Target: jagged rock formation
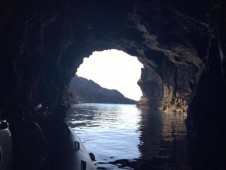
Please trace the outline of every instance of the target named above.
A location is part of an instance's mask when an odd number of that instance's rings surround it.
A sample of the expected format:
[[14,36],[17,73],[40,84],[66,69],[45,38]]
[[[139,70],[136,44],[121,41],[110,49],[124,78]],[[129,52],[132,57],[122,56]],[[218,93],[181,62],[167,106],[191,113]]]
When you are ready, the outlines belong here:
[[159,108],[163,99],[163,90],[162,81],[158,74],[151,68],[144,67],[143,69],[142,67],[141,77],[139,81],[138,80],[138,84],[141,88],[143,94],[138,104],[139,107],[147,108],[145,107],[152,108]]
[[135,101],[127,98],[118,91],[116,90],[112,90],[101,87],[100,85],[91,80],[88,80],[79,76],[75,75],[71,80],[68,92],[69,93],[68,98],[69,96],[69,101],[67,101],[71,104],[84,103],[105,103],[124,104],[134,104],[137,102]]
[[[19,104],[28,107],[32,107],[39,103],[43,103],[51,109],[61,101],[64,89],[68,84],[76,69],[82,62],[83,58],[88,56],[94,51],[99,51],[109,49],[118,49],[138,57],[144,66],[143,75],[139,83],[143,91],[142,103],[147,107],[162,107],[165,111],[185,112],[188,106],[189,111],[187,124],[189,129],[189,146],[193,152],[200,149],[200,153],[192,153],[190,158],[192,166],[198,169],[225,169],[226,141],[225,137],[226,125],[225,121],[226,115],[225,55],[226,51],[226,13],[225,0],[219,0],[213,1],[209,0],[203,1],[191,0],[187,1],[141,0],[109,0],[105,1],[99,0],[94,1],[88,0],[84,1],[78,0],[32,1],[1,1],[0,6],[1,10],[0,21],[0,53],[1,57],[0,68],[0,113],[2,117],[8,116],[4,109],[12,104]],[[154,77],[149,75],[154,72]]]

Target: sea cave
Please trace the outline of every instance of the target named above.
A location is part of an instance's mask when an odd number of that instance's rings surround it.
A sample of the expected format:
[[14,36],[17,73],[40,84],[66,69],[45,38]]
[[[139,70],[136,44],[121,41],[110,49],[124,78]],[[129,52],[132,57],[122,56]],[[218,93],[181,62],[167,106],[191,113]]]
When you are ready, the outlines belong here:
[[[226,78],[225,74],[226,70],[225,58],[226,48],[226,4],[224,0],[206,1],[197,0],[181,1],[132,0],[128,1],[110,0],[104,1],[100,0],[92,1],[69,0],[29,1],[2,1],[0,4],[1,13],[0,18],[0,53],[1,57],[0,68],[0,120],[13,120],[17,112],[15,106],[21,106],[25,109],[35,108],[40,102],[52,112],[63,101],[65,89],[79,66],[83,61],[84,57],[90,56],[92,52],[113,49],[120,50],[137,57],[144,67],[138,84],[141,88],[143,95],[138,103],[138,107],[153,108],[160,108],[166,112],[180,114],[186,113],[187,137],[188,159],[191,169],[226,169],[226,120]],[[56,131],[63,135],[58,128],[52,129],[44,120],[39,120],[41,125],[45,130],[49,141],[55,135],[51,133]],[[52,124],[57,125],[57,120],[52,120]],[[58,160],[63,159],[63,156],[55,159]],[[71,169],[68,164],[67,170]]]

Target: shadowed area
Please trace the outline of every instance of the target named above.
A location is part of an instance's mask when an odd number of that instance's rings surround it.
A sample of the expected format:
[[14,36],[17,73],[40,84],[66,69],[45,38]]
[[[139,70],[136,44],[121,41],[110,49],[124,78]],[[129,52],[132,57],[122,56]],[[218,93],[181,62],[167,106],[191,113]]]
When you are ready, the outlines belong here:
[[[188,114],[186,121],[188,132],[187,136],[190,165],[195,169],[225,169],[226,145],[225,133],[226,129],[226,106],[226,79],[225,75],[226,69],[225,61],[226,45],[226,4],[224,0],[199,0],[178,1],[134,0],[98,0],[94,1],[88,0],[69,0],[11,1],[1,0],[0,5],[0,95],[0,119],[9,119],[8,107],[20,105],[24,108],[33,108],[40,103],[48,107],[51,114],[57,105],[64,102],[63,96],[73,75],[85,57],[89,56],[95,51],[101,51],[109,49],[117,49],[137,57],[144,67],[139,82],[143,95],[138,105],[143,108],[160,108],[166,112],[171,113]],[[48,123],[42,128],[43,121],[42,119],[39,124],[43,131],[47,130],[51,131],[46,137],[53,135],[58,132],[59,127],[52,127]],[[16,109],[12,117],[16,120]],[[61,128],[62,124],[56,125]]]
[[[12,136],[13,158],[13,169],[22,170],[48,170],[53,169],[60,170],[64,169],[71,170],[81,168],[81,161],[84,161],[88,169],[94,169],[90,156],[77,136],[69,127],[64,121],[67,112],[66,107],[60,105],[54,109],[54,112],[49,112],[47,108],[43,107],[39,107],[32,111],[25,111],[20,107],[11,107],[9,111],[11,117],[8,117],[9,127]],[[79,148],[76,148],[76,143],[78,143]],[[83,154],[77,154],[81,152]]]

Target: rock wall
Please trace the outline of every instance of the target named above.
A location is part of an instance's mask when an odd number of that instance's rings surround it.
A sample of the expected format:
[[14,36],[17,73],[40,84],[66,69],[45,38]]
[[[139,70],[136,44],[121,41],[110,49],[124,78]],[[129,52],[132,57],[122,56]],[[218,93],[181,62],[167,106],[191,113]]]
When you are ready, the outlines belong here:
[[[179,57],[171,57],[170,54],[168,59],[167,56],[163,56],[162,60],[158,66],[152,61],[143,58],[139,58],[145,67],[142,71],[141,79],[137,82],[141,88],[143,95],[138,106],[142,107],[151,108],[162,108],[166,112],[183,113],[187,113],[188,105],[192,98],[195,87],[198,83],[199,77],[203,70],[204,66],[201,60],[197,59],[194,63],[187,61],[195,56],[188,56],[187,55],[188,59],[183,59],[183,56]],[[155,54],[151,54],[155,57]]]
[[[187,10],[185,5],[173,1],[171,3],[152,1],[98,1],[94,2],[90,1],[85,2],[72,0],[62,1],[58,0],[56,4],[54,1],[25,2],[2,1],[1,6],[2,11],[1,42],[2,46],[1,55],[4,60],[1,64],[1,76],[2,84],[1,88],[2,95],[1,102],[3,108],[10,103],[20,103],[24,105],[34,106],[41,102],[51,107],[56,105],[61,101],[63,88],[66,86],[84,57],[89,56],[94,50],[98,51],[113,48],[122,50],[132,55],[138,56],[145,67],[153,69],[155,73],[159,76],[163,85],[158,89],[164,89],[165,93],[161,92],[155,97],[150,94],[142,97],[153,103],[146,102],[146,107],[162,106],[165,110],[174,111],[169,104],[170,102],[173,108],[177,105],[177,101],[181,101],[179,107],[190,101],[190,97],[198,81],[200,75],[204,67],[204,55],[208,48],[209,33],[207,19],[191,15],[189,10],[196,6],[196,2],[192,2]],[[208,2],[199,13],[206,12],[208,4]],[[160,101],[162,93],[164,94],[163,101]],[[166,95],[171,93],[171,97]],[[186,110],[185,105],[182,110]]]
[[[203,169],[210,167],[217,169],[224,169],[225,147],[226,140],[223,134],[226,130],[225,116],[226,90],[225,79],[226,23],[225,4],[224,0],[213,1],[209,0],[203,1],[191,0],[187,1],[143,0],[108,0],[104,1],[100,0],[93,1],[69,0],[12,1],[2,0],[0,4],[0,56],[0,114],[2,118],[7,116],[5,109],[11,105],[19,104],[25,107],[33,107],[40,103],[48,105],[50,109],[61,102],[64,89],[85,56],[86,58],[94,51],[99,51],[109,49],[115,49],[122,50],[133,56],[137,56],[143,64],[145,68],[142,73],[142,77],[139,83],[144,93],[140,104],[149,107],[161,107],[168,112],[185,112],[188,106],[189,113],[187,123],[191,141],[189,146],[194,150],[202,148],[200,154],[193,153],[192,166]],[[203,160],[202,163],[195,160]],[[207,158],[209,154],[213,155]]]
[[161,107],[161,103],[163,99],[163,95],[164,91],[163,90],[163,86],[161,78],[159,76],[152,68],[144,67],[143,69],[142,67],[141,77],[139,81],[138,80],[138,85],[139,85],[143,93],[141,98],[137,105],[140,107],[145,108],[157,108]]

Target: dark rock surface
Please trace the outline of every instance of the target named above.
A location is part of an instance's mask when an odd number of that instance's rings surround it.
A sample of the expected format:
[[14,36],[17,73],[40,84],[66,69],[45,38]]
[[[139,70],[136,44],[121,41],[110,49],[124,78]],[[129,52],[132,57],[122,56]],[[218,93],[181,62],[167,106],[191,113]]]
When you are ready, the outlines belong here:
[[163,88],[162,81],[158,74],[151,68],[145,68],[142,68],[141,77],[139,81],[138,80],[138,85],[139,85],[143,93],[143,95],[140,100],[138,104],[139,107],[146,108],[146,107],[151,108],[159,108],[163,99]]
[[70,94],[68,96],[69,104],[86,103],[105,103],[124,104],[134,104],[137,102],[133,100],[127,98],[118,91],[116,90],[112,90],[101,87],[100,85],[91,80],[86,79],[82,77],[75,75],[71,80],[68,93]]
[[[146,107],[162,107],[165,111],[184,112],[188,106],[189,113],[187,123],[188,127],[191,155],[190,160],[194,169],[225,169],[226,147],[226,125],[225,121],[226,117],[226,79],[225,75],[226,67],[225,63],[226,43],[226,6],[224,0],[190,0],[186,1],[142,0],[109,0],[105,1],[99,0],[94,1],[68,0],[31,1],[1,0],[0,6],[0,116],[4,117],[8,114],[3,110],[13,104],[18,104],[29,107],[33,107],[39,103],[43,103],[51,109],[61,101],[65,86],[68,84],[75,71],[82,62],[83,58],[88,56],[94,51],[99,51],[109,49],[118,49],[138,57],[145,67],[145,72],[155,72],[157,78],[152,81],[144,76],[139,83],[143,91],[143,102]],[[145,73],[141,75],[150,75]],[[158,88],[159,92],[155,92]]]

